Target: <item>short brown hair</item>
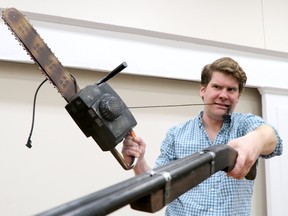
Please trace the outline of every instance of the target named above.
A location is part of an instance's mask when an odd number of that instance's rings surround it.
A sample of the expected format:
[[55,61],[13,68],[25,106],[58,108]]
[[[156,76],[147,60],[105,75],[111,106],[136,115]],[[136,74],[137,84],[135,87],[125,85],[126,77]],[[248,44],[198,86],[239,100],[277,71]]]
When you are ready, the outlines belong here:
[[212,73],[218,71],[216,72],[221,72],[232,76],[238,81],[239,85],[239,90],[240,94],[242,92],[247,80],[246,74],[237,62],[231,58],[227,57],[223,57],[223,58],[218,59],[211,64],[206,65],[202,70],[201,77],[201,85],[205,86],[206,87],[210,81],[212,76]]

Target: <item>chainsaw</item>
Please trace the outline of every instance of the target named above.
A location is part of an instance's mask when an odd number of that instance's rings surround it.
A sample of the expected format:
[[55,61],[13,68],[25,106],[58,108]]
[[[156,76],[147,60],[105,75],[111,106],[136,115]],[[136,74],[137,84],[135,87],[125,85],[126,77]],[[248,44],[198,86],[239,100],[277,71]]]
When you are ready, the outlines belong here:
[[12,32],[12,33],[24,48],[42,72],[58,91],[68,104],[64,107],[78,126],[87,137],[92,137],[103,151],[110,151],[124,169],[129,170],[133,168],[136,163],[136,158],[132,157],[129,164],[117,150],[116,147],[127,135],[135,136],[133,129],[137,124],[135,119],[124,102],[107,82],[111,78],[128,66],[125,61],[109,73],[102,79],[96,83],[87,86],[82,89],[78,86],[75,77],[67,71],[33,27],[25,16],[21,12],[14,8],[8,8],[2,11],[2,17],[5,23]]

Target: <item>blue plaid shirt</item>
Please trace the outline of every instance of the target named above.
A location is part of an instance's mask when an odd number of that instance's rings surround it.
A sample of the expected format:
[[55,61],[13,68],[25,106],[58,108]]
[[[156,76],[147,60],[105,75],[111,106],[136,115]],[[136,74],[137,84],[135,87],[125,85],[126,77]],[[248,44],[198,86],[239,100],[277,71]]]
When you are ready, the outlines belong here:
[[[237,180],[226,176],[225,172],[221,171],[216,173],[206,180],[180,196],[169,204],[166,209],[166,216],[203,216],[247,216],[251,215],[251,202],[253,191],[253,187],[254,181],[244,179],[242,180]],[[231,117],[231,123],[224,123],[221,129],[218,133],[213,143],[211,142],[203,125],[202,118],[203,112],[201,112],[198,117],[175,126],[169,129],[161,146],[161,153],[156,161],[156,166],[158,167],[180,158],[187,156],[200,151],[212,145],[225,144],[230,140],[243,136],[252,131],[261,125],[266,124],[261,117],[250,114],[233,113]],[[282,151],[282,141],[279,136],[275,129],[278,139],[278,143],[274,152],[262,158],[270,158],[277,155],[281,155]]]

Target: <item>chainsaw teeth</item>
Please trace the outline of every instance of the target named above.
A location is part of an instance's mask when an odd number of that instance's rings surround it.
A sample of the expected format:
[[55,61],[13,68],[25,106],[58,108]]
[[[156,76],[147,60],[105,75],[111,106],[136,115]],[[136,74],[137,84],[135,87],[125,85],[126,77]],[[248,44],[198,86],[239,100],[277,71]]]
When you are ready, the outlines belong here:
[[79,88],[75,81],[71,76],[69,72],[67,72],[55,55],[36,31],[23,14],[14,8],[8,8],[2,11],[2,17],[4,22],[17,40],[30,57],[33,62],[38,66],[38,68],[50,82],[57,90],[68,103],[79,90]]
[[50,77],[43,71],[41,67],[33,57],[24,45],[14,32],[12,30],[9,26],[9,25],[4,19],[4,24],[8,27],[8,31],[9,29],[11,33],[14,37],[19,43],[19,44],[30,58],[35,64],[36,65],[37,65],[38,70],[40,70],[43,75],[49,80],[50,84],[51,84],[57,89],[58,93],[60,93],[59,89],[55,86],[54,85],[50,79]]

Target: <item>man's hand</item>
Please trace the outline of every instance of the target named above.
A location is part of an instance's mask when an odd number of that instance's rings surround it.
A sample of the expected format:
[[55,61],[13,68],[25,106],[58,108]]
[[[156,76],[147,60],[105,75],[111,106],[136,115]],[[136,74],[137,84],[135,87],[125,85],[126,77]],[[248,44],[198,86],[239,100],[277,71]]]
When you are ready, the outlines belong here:
[[249,133],[242,137],[237,138],[228,142],[228,145],[235,149],[239,153],[234,167],[231,171],[226,174],[229,176],[238,179],[244,178],[249,172],[251,168],[257,160],[260,155],[267,155],[273,152],[276,146],[277,142],[276,135],[272,127],[266,125],[262,125],[255,130]]
[[126,161],[130,161],[132,156],[133,157],[138,158],[138,160],[133,170],[135,171],[133,172],[137,175],[145,171],[147,171],[151,169],[147,164],[144,157],[146,148],[146,144],[143,140],[142,138],[138,137],[127,136],[123,141],[122,154],[125,160]]
[[144,156],[145,152],[146,146],[145,142],[139,137],[137,137],[127,136],[124,140],[123,142],[122,153],[124,157],[125,158],[133,156],[134,157],[139,159]]
[[249,139],[247,140],[246,141],[245,137],[240,137],[229,142],[228,145],[235,149],[238,153],[238,156],[234,167],[231,171],[227,173],[227,175],[236,179],[243,179],[249,172],[254,163],[256,162],[261,152],[261,148],[257,148],[257,146],[250,143],[249,144]]

